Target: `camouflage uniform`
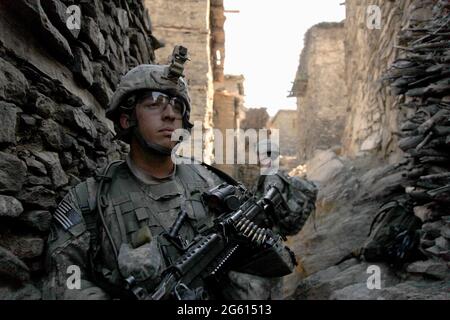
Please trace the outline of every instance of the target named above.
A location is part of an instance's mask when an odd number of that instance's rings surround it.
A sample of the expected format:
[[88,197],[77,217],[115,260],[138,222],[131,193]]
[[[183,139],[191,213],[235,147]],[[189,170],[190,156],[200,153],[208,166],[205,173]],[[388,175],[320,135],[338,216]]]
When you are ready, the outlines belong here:
[[[224,177],[213,172],[201,164],[176,164],[172,174],[162,179],[158,179],[147,175],[135,165],[129,156],[126,161],[113,162],[96,177],[90,178],[71,189],[59,205],[54,214],[54,221],[48,244],[47,264],[49,276],[44,288],[44,299],[106,299],[127,297],[123,281],[131,276],[142,286],[151,292],[160,281],[162,271],[170,265],[180,255],[176,248],[162,236],[173,224],[182,208],[187,212],[188,218],[179,231],[180,239],[187,245],[201,229],[212,225],[214,217],[201,200],[202,193],[224,182]],[[188,104],[187,114],[183,119],[183,127],[190,128],[189,118],[190,104],[186,86],[182,79],[176,77],[172,84],[169,80],[171,69],[166,66],[143,65],[132,70],[123,78],[113,98],[107,114],[117,125],[118,107],[131,91],[138,89],[153,89],[178,93]],[[234,299],[268,299],[270,294],[270,283],[267,279],[237,272],[230,272],[228,276],[230,281],[223,289],[223,298]],[[69,267],[74,265],[80,268],[81,274],[81,289],[72,289],[67,286],[70,277],[68,273]],[[127,136],[116,127],[122,137]]]
[[[221,178],[200,164],[179,164],[172,175],[163,179],[144,177],[128,158],[126,162],[118,162],[111,167],[107,175],[111,177],[104,211],[106,223],[113,236],[114,242],[119,251],[117,264],[109,241],[96,219],[97,193],[100,184],[93,178],[88,179],[71,190],[60,204],[55,214],[55,221],[49,241],[48,255],[49,279],[43,297],[47,299],[105,299],[111,297],[93,281],[93,272],[105,279],[114,287],[123,287],[123,279],[132,276],[151,290],[159,282],[161,273],[178,255],[171,246],[161,235],[171,227],[182,207],[187,211],[189,219],[180,230],[180,237],[188,243],[204,226],[211,226],[214,218],[200,199],[201,193],[223,182]],[[229,285],[223,289],[223,297],[229,299],[270,299],[271,280],[266,278],[232,271],[229,275]],[[80,290],[68,288],[66,284],[69,275],[67,271],[70,265],[80,266],[82,281]],[[98,244],[93,241],[92,236],[98,237]]]
[[[110,244],[102,229],[98,230],[98,244],[92,243],[89,223],[99,223],[91,217],[96,215],[96,196],[98,189],[98,182],[91,178],[72,189],[60,204],[55,214],[55,221],[49,241],[48,256],[51,281],[48,282],[45,298],[74,299],[107,298],[108,294],[92,282],[93,267],[114,285],[118,287],[122,285],[118,268],[124,278],[133,275],[137,280],[146,282],[148,288],[152,288],[158,283],[160,274],[171,262],[170,256],[176,256],[171,250],[170,246],[159,234],[168,230],[175,220],[182,206],[186,209],[189,218],[180,231],[181,238],[187,242],[191,241],[199,229],[206,225],[211,225],[213,218],[200,200],[201,193],[223,182],[218,176],[201,165],[177,165],[174,174],[164,179],[145,179],[134,174],[138,169],[129,161],[115,164],[108,173],[112,178],[109,189],[105,211],[106,224],[110,229],[119,252],[119,265],[117,266]],[[82,284],[81,290],[67,288],[66,283],[69,276],[67,270],[70,265],[76,265],[81,268]],[[240,288],[240,298],[253,294],[249,284],[249,288]],[[95,266],[89,265],[89,254],[96,254]],[[142,237],[147,226],[150,232],[147,237]]]
[[[259,156],[260,162],[268,159],[270,164],[268,168],[262,168],[262,172],[270,172],[270,174],[260,176],[253,191],[256,197],[260,197],[268,190],[270,186],[276,186],[282,193],[286,202],[287,207],[287,211],[282,214],[286,217],[280,220],[278,224],[274,227],[274,231],[284,236],[294,235],[300,231],[310,214],[315,211],[315,202],[317,197],[318,189],[314,183],[298,176],[291,177],[283,170],[278,169],[278,167],[272,164],[278,165],[279,151],[279,146],[275,143],[269,140],[262,140],[256,146],[256,150]],[[262,163],[259,164],[263,167]]]

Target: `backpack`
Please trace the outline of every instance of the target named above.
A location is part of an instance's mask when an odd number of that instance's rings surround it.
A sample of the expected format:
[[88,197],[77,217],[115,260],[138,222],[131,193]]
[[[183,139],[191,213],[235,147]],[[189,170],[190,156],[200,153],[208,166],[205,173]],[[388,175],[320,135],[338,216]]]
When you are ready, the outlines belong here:
[[[282,191],[286,206],[279,216],[284,217],[279,221],[279,225],[281,228],[280,233],[286,235],[293,235],[298,233],[302,229],[310,215],[315,211],[315,202],[317,197],[318,189],[316,185],[312,182],[297,176],[288,176],[284,171],[279,171],[275,174],[282,180],[284,187]],[[256,188],[255,194],[261,196],[264,192],[264,183],[267,177],[268,176],[260,176]]]
[[385,261],[394,265],[400,265],[406,262],[414,260],[417,254],[420,241],[420,236],[419,231],[422,223],[420,219],[415,216],[411,207],[404,198],[388,202],[383,205],[377,213],[371,224],[369,234],[361,253],[365,260],[371,262],[376,262]]

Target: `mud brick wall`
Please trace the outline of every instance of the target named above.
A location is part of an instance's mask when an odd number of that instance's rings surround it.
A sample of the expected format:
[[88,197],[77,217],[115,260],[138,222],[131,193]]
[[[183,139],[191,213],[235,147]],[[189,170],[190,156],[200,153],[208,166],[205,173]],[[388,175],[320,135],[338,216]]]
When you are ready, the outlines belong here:
[[205,137],[203,143],[203,161],[210,163],[214,162],[213,150],[213,143],[214,137],[211,128],[216,127],[213,110],[215,90],[215,81],[223,82],[223,73],[225,54],[224,44],[225,38],[223,26],[225,21],[223,0],[145,0],[145,5],[151,13],[152,21],[152,29],[155,35],[160,41],[165,43],[165,47],[157,51],[155,60],[159,63],[165,63],[174,45],[181,44],[188,48],[190,59],[185,72],[189,86],[192,103],[191,122],[200,126],[205,130]]
[[298,139],[298,133],[297,110],[286,110],[280,109],[270,122],[270,129],[275,129],[279,130],[279,151],[282,156],[296,156],[297,151]]
[[[428,1],[386,1],[380,0],[372,1],[348,0],[346,4],[345,39],[345,67],[348,96],[348,117],[342,142],[345,155],[355,156],[364,153],[378,154],[384,157],[391,157],[394,162],[401,156],[397,149],[398,140],[396,134],[398,127],[404,116],[397,107],[389,89],[383,83],[384,73],[389,66],[398,56],[399,52],[397,47],[401,41],[398,34],[402,27],[407,25],[408,20],[425,19],[422,8],[429,7]],[[380,23],[379,28],[371,26],[373,13],[367,14],[369,5],[377,5],[380,10]]]
[[[44,0],[13,0],[0,2],[0,242],[0,299],[40,299],[41,279],[44,273],[44,263],[43,254],[53,211],[58,203],[71,186],[92,175],[109,161],[122,158],[129,146],[113,141],[112,125],[104,116],[107,104],[121,76],[132,67],[142,63],[154,62],[154,49],[159,43],[151,34],[150,19],[141,1],[110,0],[104,1]],[[67,27],[67,21],[73,13],[65,10],[72,5],[79,6],[81,13],[80,28],[71,30]]]
[[297,98],[298,123],[297,128],[298,141],[296,149],[300,161],[304,161],[313,157],[315,149],[328,149],[340,143],[347,118],[347,91],[345,77],[345,70],[344,45],[345,31],[343,23],[321,23],[310,28],[305,35],[304,48],[300,56],[300,61],[291,95]]

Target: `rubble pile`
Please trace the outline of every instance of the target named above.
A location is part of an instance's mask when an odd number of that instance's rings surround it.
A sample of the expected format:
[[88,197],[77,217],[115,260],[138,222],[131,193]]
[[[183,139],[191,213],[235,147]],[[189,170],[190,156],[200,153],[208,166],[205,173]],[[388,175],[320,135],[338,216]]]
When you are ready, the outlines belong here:
[[300,165],[290,171],[289,174],[291,176],[298,176],[302,177],[306,176],[307,171],[307,167],[306,164],[302,164],[304,165]]
[[[399,38],[400,42],[399,48],[403,51],[402,57],[394,62],[387,75],[393,94],[398,95],[406,115],[406,119],[401,126],[399,148],[405,152],[410,169],[407,175],[414,180],[404,188],[409,197],[414,213],[423,223],[421,232],[420,249],[430,260],[450,261],[450,121],[450,4],[446,1],[437,1],[433,9],[434,19],[412,25],[402,31]],[[409,271],[414,272],[421,268],[410,267]]]

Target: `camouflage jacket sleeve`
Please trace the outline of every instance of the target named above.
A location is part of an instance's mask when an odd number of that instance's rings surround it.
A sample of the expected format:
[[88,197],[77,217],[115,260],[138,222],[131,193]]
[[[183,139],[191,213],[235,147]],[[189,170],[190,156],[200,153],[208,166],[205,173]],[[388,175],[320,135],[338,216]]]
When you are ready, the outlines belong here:
[[48,249],[46,259],[46,265],[48,273],[48,277],[44,286],[43,299],[49,299],[89,300],[100,299],[109,299],[108,295],[101,289],[93,284],[88,277],[88,254],[90,243],[90,236],[77,201],[73,188],[60,203],[54,213],[51,232],[48,242]]

